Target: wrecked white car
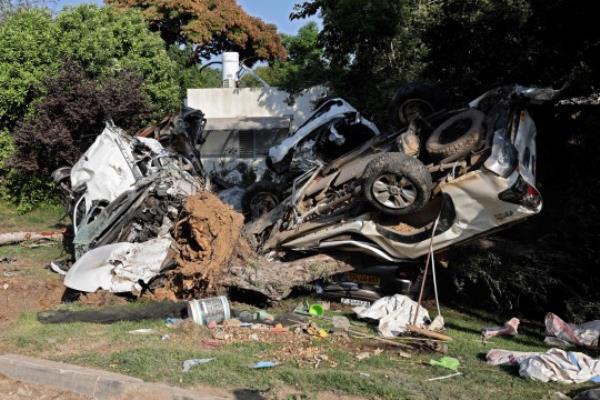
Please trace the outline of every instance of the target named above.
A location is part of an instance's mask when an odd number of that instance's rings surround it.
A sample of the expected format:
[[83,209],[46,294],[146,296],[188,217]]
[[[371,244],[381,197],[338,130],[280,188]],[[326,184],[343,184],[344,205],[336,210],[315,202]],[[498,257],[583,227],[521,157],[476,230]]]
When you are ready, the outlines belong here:
[[[73,245],[76,262],[66,273],[65,286],[82,291],[94,291],[100,288],[116,292],[129,292],[148,282],[159,273],[171,243],[170,230],[176,221],[183,200],[198,191],[206,188],[208,183],[203,177],[201,166],[194,157],[196,140],[189,126],[173,130],[168,136],[163,132],[162,141],[152,138],[132,137],[109,122],[92,145],[72,168],[61,168],[53,173],[53,177],[63,190],[67,209],[71,212],[74,232]],[[183,113],[181,119],[187,116],[194,120],[201,116],[196,113]],[[203,128],[200,124],[197,132],[200,136]]]
[[[449,111],[428,110],[427,115],[415,113],[407,129],[383,135],[374,135],[352,150],[338,157],[329,158],[319,147],[319,141],[330,137],[330,129],[303,136],[288,153],[312,155],[305,157],[306,172],[293,180],[290,197],[246,226],[246,230],[258,250],[264,253],[294,251],[337,250],[362,252],[381,260],[394,263],[418,258],[433,250],[440,250],[512,224],[540,212],[543,202],[535,183],[536,145],[536,126],[528,111],[531,102],[551,101],[559,93],[550,89],[538,89],[510,86],[489,91],[472,102],[464,109]],[[280,149],[287,146],[277,146],[271,154],[274,162],[283,160]]]

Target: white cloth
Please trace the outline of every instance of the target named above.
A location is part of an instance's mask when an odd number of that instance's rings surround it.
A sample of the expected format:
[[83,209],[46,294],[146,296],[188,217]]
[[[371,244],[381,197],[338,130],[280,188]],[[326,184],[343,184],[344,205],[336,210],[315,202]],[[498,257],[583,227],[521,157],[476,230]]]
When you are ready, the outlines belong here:
[[551,349],[544,353],[537,353],[515,352],[506,350],[492,349],[487,353],[486,358],[491,365],[518,365],[520,376],[530,379],[543,382],[580,383],[591,381],[600,382],[600,360],[594,359],[582,353],[576,352],[569,352],[559,349]]
[[386,337],[394,337],[408,330],[407,326],[411,324],[414,318],[415,312],[417,312],[416,326],[422,327],[431,321],[428,312],[425,308],[421,307],[417,310],[417,303],[405,295],[396,294],[396,295],[382,298],[373,303],[370,307],[355,307],[353,310],[359,318],[367,318],[379,321],[378,331],[381,336]]

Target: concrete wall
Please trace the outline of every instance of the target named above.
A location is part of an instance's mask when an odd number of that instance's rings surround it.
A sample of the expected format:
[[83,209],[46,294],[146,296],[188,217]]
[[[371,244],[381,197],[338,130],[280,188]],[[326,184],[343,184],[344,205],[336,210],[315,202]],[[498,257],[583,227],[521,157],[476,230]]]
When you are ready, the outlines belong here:
[[225,88],[187,89],[187,106],[202,110],[210,124],[210,119],[251,117],[292,117],[291,129],[294,130],[304,122],[312,112],[315,102],[327,93],[324,87],[316,87],[305,91],[294,98],[293,104],[289,104],[289,93],[275,88]]

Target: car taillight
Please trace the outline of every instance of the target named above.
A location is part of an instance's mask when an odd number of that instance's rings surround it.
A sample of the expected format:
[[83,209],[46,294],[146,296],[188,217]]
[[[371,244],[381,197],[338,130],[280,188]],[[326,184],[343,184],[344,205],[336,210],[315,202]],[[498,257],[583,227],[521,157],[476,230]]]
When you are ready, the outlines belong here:
[[537,209],[541,202],[541,196],[537,189],[528,183],[520,176],[519,177],[513,186],[499,194],[499,200],[521,205],[530,209]]

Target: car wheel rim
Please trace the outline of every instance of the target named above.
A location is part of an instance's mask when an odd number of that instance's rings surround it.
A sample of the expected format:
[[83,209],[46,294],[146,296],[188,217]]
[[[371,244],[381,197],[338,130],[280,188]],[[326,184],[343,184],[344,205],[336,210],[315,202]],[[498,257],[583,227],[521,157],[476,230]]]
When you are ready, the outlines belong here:
[[252,202],[250,206],[251,214],[253,218],[257,218],[266,213],[270,211],[277,206],[278,200],[276,196],[271,193],[266,192],[257,193],[252,199]]
[[418,99],[409,99],[402,103],[398,110],[399,117],[401,121],[408,123],[414,119],[419,116],[425,116],[430,114],[434,111],[434,107],[428,102],[422,99]]
[[372,193],[376,201],[385,207],[391,209],[403,209],[413,204],[417,198],[417,191],[414,185],[406,177],[393,174],[385,174],[376,179],[372,187]]

